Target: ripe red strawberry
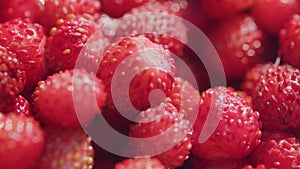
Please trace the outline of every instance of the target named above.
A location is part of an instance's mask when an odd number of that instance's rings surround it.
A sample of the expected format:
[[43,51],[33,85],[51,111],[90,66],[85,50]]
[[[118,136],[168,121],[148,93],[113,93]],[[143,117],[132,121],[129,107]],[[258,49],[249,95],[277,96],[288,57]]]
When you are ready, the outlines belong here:
[[247,15],[241,15],[225,20],[213,28],[208,32],[208,36],[212,42],[219,54],[224,68],[227,79],[232,80],[238,80],[243,77],[245,71],[256,64],[260,62],[264,59],[265,49],[267,45],[267,41],[266,36],[257,26],[254,21],[252,17]]
[[[147,79],[153,82],[159,78],[163,77],[165,74],[169,74],[171,77],[163,78],[165,80],[157,83],[159,89],[164,86],[167,87],[162,91],[170,91],[169,87],[172,87],[172,76],[173,76],[175,71],[174,60],[170,57],[169,52],[165,50],[159,45],[152,42],[143,36],[131,36],[119,39],[119,40],[108,47],[101,62],[97,76],[104,81],[103,82],[106,87],[106,91],[108,94],[108,98],[107,105],[109,109],[117,108],[121,112],[133,114],[139,111],[130,105],[130,99],[127,95],[130,91],[131,84],[133,80],[138,82],[140,80],[134,80],[135,76],[139,77],[139,74],[148,69],[159,70],[155,74],[154,78],[150,76],[141,77],[144,82]],[[149,93],[147,90],[148,83],[147,86],[141,86],[139,91],[143,90]],[[139,98],[136,103],[131,103],[134,105],[142,105],[137,102],[145,102]],[[136,97],[131,95],[132,98],[138,98]],[[144,110],[149,107],[143,107]],[[168,93],[165,94],[168,98]],[[166,73],[160,73],[161,71]]]
[[136,158],[134,159],[127,159],[115,165],[115,169],[147,169],[145,168],[154,169],[165,169],[164,165],[157,159],[155,158]]
[[20,17],[25,18],[29,18],[32,22],[36,21],[36,18],[40,11],[40,8],[42,4],[41,1],[37,0],[11,0],[7,1],[0,1],[0,22],[4,22],[10,20]]
[[250,8],[254,4],[255,0],[242,0],[244,1],[236,0],[201,0],[200,2],[200,6],[199,6],[206,16],[207,16],[213,19],[224,19],[239,13],[240,12]]
[[56,24],[60,18],[64,19],[66,18],[68,14],[82,15],[83,14],[95,15],[96,14],[100,11],[101,7],[100,1],[96,0],[45,0],[41,10],[41,13],[39,17],[38,16],[38,20],[45,28],[46,32],[48,32],[52,27],[56,25]]
[[175,107],[169,104],[162,103],[157,107],[148,109],[140,113],[136,121],[137,123],[130,126],[130,131],[129,136],[139,138],[146,138],[153,137],[149,140],[145,139],[141,139],[136,142],[134,140],[130,140],[131,145],[133,150],[133,154],[137,154],[141,153],[144,155],[153,155],[153,153],[158,155],[153,156],[157,158],[168,168],[172,168],[182,166],[185,160],[189,158],[190,151],[191,147],[191,130],[189,121],[183,119],[183,115],[178,113]]
[[191,166],[190,168],[193,169],[241,169],[246,163],[247,165],[247,159],[243,158],[244,159],[217,159],[211,160],[199,159],[195,157],[193,157],[189,162]]
[[16,54],[19,61],[23,63],[27,76],[26,81],[27,81],[25,86],[24,93],[25,97],[29,96],[36,86],[38,81],[44,78],[45,74],[43,62],[44,56],[44,47],[46,38],[43,29],[40,25],[33,23],[28,19],[15,19],[4,23],[0,25],[0,45],[4,46],[10,51]]
[[0,112],[6,113],[10,113],[11,112],[15,113],[19,115],[24,115],[30,117],[32,114],[30,106],[28,102],[23,96],[19,95],[14,99],[13,100],[6,103],[3,108],[0,109]]
[[220,87],[213,89],[209,89],[202,94],[203,101],[200,105],[198,116],[194,125],[193,144],[192,152],[200,158],[208,159],[229,158],[237,159],[246,157],[248,155],[259,145],[261,134],[259,120],[259,113],[253,110],[245,98],[240,96],[239,94],[231,89],[228,89],[224,87]]
[[44,138],[44,133],[40,126],[38,122],[33,119],[34,118],[23,116],[19,116],[13,113],[5,115],[0,113],[0,169],[30,169],[33,167],[40,157],[44,148],[45,141]]
[[175,16],[182,16],[182,10],[186,6],[186,3],[182,4],[179,2],[166,1],[168,2],[150,2],[138,7],[134,8],[129,12],[124,15],[124,17],[118,20],[117,25],[112,24],[106,28],[110,31],[114,29],[114,38],[119,37],[125,37],[131,35],[143,34],[152,41],[159,44],[162,44],[165,49],[168,49],[175,54],[180,55],[182,54],[183,47],[183,43],[178,40],[187,41],[187,30],[184,24],[179,18],[175,20]]
[[133,8],[141,5],[147,2],[152,1],[156,1],[154,0],[124,0],[120,1],[116,0],[100,0],[100,1],[102,5],[102,11],[110,16],[115,18],[122,17],[125,13],[129,11]]
[[268,168],[284,169],[295,168],[300,168],[300,145],[297,139],[296,138],[291,136],[284,133],[264,133],[262,142],[260,145],[251,156],[251,161],[254,165],[263,164]]
[[91,144],[91,138],[87,136],[85,132],[81,129],[74,129],[69,130],[54,128],[46,128],[46,146],[41,158],[37,163],[34,169],[49,169],[68,168],[73,169],[77,168],[84,169],[91,169],[94,163],[93,156],[94,158],[94,152],[93,148]]
[[263,125],[263,128],[271,131],[276,130],[298,130],[300,127],[300,72],[299,70],[288,65],[283,65],[281,66],[277,66],[274,68],[267,69],[266,73],[260,77],[260,80],[255,84],[256,88],[252,94],[253,100],[253,104],[255,109],[260,112]]
[[181,98],[180,103],[182,106],[180,110],[180,112],[184,114],[184,118],[190,120],[190,121],[194,121],[197,116],[199,109],[200,101],[200,95],[199,91],[194,88],[189,82],[181,78],[176,77],[178,78],[175,79],[178,84],[179,84],[181,93]]
[[255,168],[253,166],[249,165],[244,166],[242,169],[276,169],[272,167],[273,168],[267,168],[266,166],[262,164],[258,164]]
[[[78,119],[79,118],[82,125],[86,125],[88,123],[104,104],[106,99],[106,95],[104,92],[104,87],[101,80],[88,73],[84,70],[66,70],[68,71],[61,72],[48,77],[45,81],[40,81],[33,95],[34,105],[34,109],[36,112],[36,117],[40,120],[47,125],[54,126],[71,127],[71,128],[80,126]],[[95,105],[92,104],[96,101]]]
[[245,75],[244,80],[241,86],[241,87],[247,94],[251,96],[254,89],[255,91],[256,89],[257,84],[260,79],[260,77],[264,75],[269,69],[274,69],[276,68],[276,64],[270,63],[269,62],[262,64],[258,64],[254,66],[254,67],[248,70],[247,71]]
[[199,10],[200,2],[199,0],[189,0],[188,3],[188,7],[184,10],[183,11],[182,17],[193,24],[196,25],[199,29],[204,30],[205,30],[210,23],[209,22],[207,17],[205,17],[202,10]]
[[300,42],[299,38],[300,34],[299,32],[300,24],[300,15],[296,14],[294,15],[293,15],[280,32],[279,35],[279,44],[280,42],[279,54],[282,58],[283,61],[289,64],[298,68],[300,68],[300,58],[299,54],[300,50]]
[[300,12],[300,6],[299,1],[295,0],[256,0],[251,12],[257,23],[262,29],[275,36],[279,36],[278,35],[279,30],[283,27],[285,23],[289,18],[291,16],[296,13]]
[[53,73],[58,72],[61,70],[71,69],[74,68],[77,58],[88,39],[97,29],[97,25],[92,21],[88,20],[85,16],[79,16],[81,15],[76,16],[72,14],[69,14],[67,19],[62,19],[58,20],[57,25],[51,29],[49,38],[48,36],[45,52],[45,60],[46,66],[49,72]]
[[14,54],[8,51],[3,47],[0,44],[0,97],[0,108],[2,107],[8,102],[19,94],[23,90],[26,80],[26,73],[24,70],[23,64],[16,58]]

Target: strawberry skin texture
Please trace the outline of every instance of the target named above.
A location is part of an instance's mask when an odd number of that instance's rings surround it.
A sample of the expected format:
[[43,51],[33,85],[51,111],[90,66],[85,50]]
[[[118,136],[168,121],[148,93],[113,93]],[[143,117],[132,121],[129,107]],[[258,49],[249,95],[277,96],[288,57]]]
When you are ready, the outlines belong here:
[[46,41],[46,37],[43,31],[43,26],[33,23],[28,19],[21,19],[17,18],[4,23],[0,25],[0,45],[4,46],[10,51],[16,54],[17,59],[22,62],[27,75],[25,88],[24,90],[24,94],[26,97],[32,93],[38,81],[45,77],[45,72],[43,63],[44,55],[44,46]]
[[134,159],[127,159],[115,165],[115,169],[148,169],[165,169],[164,165],[157,159],[155,158],[136,158]]
[[28,117],[32,116],[32,114],[30,106],[28,101],[23,96],[19,95],[11,101],[7,102],[3,107],[4,108],[0,108],[0,112],[6,113],[10,113],[12,112],[17,114],[18,115],[24,115]]
[[117,18],[122,17],[122,16],[133,8],[141,5],[147,2],[152,1],[156,1],[154,0],[123,0],[119,2],[120,1],[114,0],[100,0],[100,1],[102,5],[102,11],[112,17]]
[[200,5],[199,5],[201,9],[205,15],[212,19],[224,19],[234,15],[237,14],[242,11],[250,8],[254,4],[255,0],[242,0],[244,1],[236,0],[198,0],[200,1]]
[[38,21],[44,26],[47,33],[52,27],[56,25],[58,19],[66,19],[68,14],[82,15],[85,14],[94,15],[98,13],[100,11],[101,7],[101,3],[97,0],[45,0],[44,5],[42,6],[40,15],[38,17]]
[[284,27],[280,30],[279,37],[280,48],[279,49],[279,54],[284,62],[289,64],[298,68],[300,68],[300,54],[299,56],[300,48],[300,42],[299,38],[300,34],[299,32],[300,26],[300,15],[296,14],[289,19],[289,20]]
[[[174,141],[180,142],[172,148],[153,157],[157,158],[164,164],[166,168],[173,168],[177,167],[182,166],[185,160],[189,158],[190,151],[191,147],[191,130],[189,121],[183,119],[183,114],[179,114],[176,108],[169,104],[165,104],[163,103],[156,107],[148,109],[140,113],[136,121],[137,123],[130,126],[129,136],[133,137],[144,138],[152,137],[164,134],[161,139],[155,140],[155,144],[146,140],[139,143],[131,143],[134,154],[139,152],[144,154],[148,152],[152,152],[153,150],[170,144],[174,144]],[[172,128],[172,132],[164,133],[166,130]]]
[[26,72],[25,72],[23,64],[18,60],[14,54],[6,50],[4,47],[0,46],[0,98],[0,108],[3,107],[6,102],[8,102],[18,95],[24,88],[24,86],[26,82]]
[[[199,109],[199,113],[194,125],[193,144],[192,152],[199,157],[205,159],[231,158],[236,159],[243,158],[250,154],[259,144],[261,135],[259,119],[259,113],[253,110],[252,108],[244,97],[239,96],[239,94],[231,89],[223,87],[219,87],[214,89],[209,89],[202,94],[203,101],[200,105]],[[220,121],[210,122],[214,123],[218,122],[216,130],[212,134],[205,142],[201,143],[198,140],[208,116],[208,112],[215,120],[220,119]]]
[[264,165],[263,164],[259,164],[255,167],[251,166],[252,165],[247,165],[242,168],[243,169],[276,169],[272,167],[273,168],[268,168]]
[[264,57],[265,52],[265,47],[267,42],[266,35],[259,29],[251,16],[245,15],[240,15],[224,21],[220,23],[208,32],[208,36],[212,42],[218,52],[224,68],[227,79],[232,80],[237,80],[242,78],[247,69],[262,61]]
[[[67,70],[47,77],[46,81],[40,81],[37,88],[32,96],[34,101],[34,109],[36,113],[35,116],[43,122],[44,124],[52,126],[58,126],[72,128],[80,127],[80,122],[79,124],[78,118],[80,118],[83,125],[86,125],[93,117],[97,112],[99,108],[103,107],[106,99],[106,95],[104,91],[104,87],[100,79],[98,79],[84,70]],[[97,105],[91,105],[91,100],[95,94]],[[75,109],[74,104],[78,104],[78,102],[74,102],[73,99],[80,101],[80,106]]]
[[297,139],[287,134],[278,132],[279,133],[271,133],[265,132],[263,135],[262,143],[260,145],[251,156],[250,158],[251,162],[255,165],[264,164],[267,168],[286,169],[299,169],[300,167],[300,145]]
[[[137,76],[145,70],[152,69],[156,69],[168,73],[169,73],[171,77],[175,73],[176,69],[174,65],[174,60],[170,56],[169,52],[165,50],[159,45],[152,42],[144,36],[141,35],[137,36],[129,36],[124,38],[120,38],[117,42],[112,44],[108,46],[100,65],[99,70],[96,76],[103,80],[103,82],[106,87],[106,91],[108,95],[107,105],[109,109],[115,109],[114,101],[120,105],[121,111],[128,113],[132,111],[128,105],[124,100],[126,92],[123,91],[129,91],[130,84],[125,84],[128,80],[132,81],[134,79],[129,79],[130,75]],[[172,87],[172,85],[168,85],[173,82],[172,78],[166,77],[168,78],[162,77],[168,81],[162,81],[158,86],[164,86],[161,84],[165,83],[167,87]],[[117,98],[112,99],[112,91],[118,94]],[[158,73],[152,81],[158,79],[161,75]],[[143,79],[150,78],[151,81],[151,76],[143,77]],[[133,103],[133,105],[142,105],[137,103]],[[170,91],[167,88],[162,91]],[[137,102],[142,101],[143,100],[138,99]],[[115,81],[112,83],[113,76]],[[119,69],[118,73],[114,72]],[[121,69],[123,73],[119,73]],[[143,107],[144,109],[149,107]],[[138,96],[133,97],[137,98]]]
[[40,159],[35,166],[34,169],[92,169],[94,162],[93,158],[94,156],[94,152],[93,148],[91,144],[91,137],[86,136],[85,132],[81,129],[69,129],[69,130],[57,128],[45,128],[46,138],[46,144],[45,149]]
[[270,34],[277,36],[279,31],[284,25],[289,18],[291,16],[296,13],[300,12],[300,6],[299,1],[295,0],[284,0],[286,1],[278,0],[257,0],[254,5],[251,11],[252,16],[254,17],[258,25],[264,30]]
[[32,117],[28,117],[21,115],[13,114],[15,113],[10,113],[6,115],[0,113],[0,160],[1,158],[0,165],[0,169],[31,169],[35,164],[38,160],[42,154],[45,145],[44,132],[37,121],[35,121]]
[[81,50],[89,38],[97,29],[95,22],[89,20],[84,16],[70,14],[67,19],[62,19],[58,20],[57,25],[51,29],[50,34],[47,40],[47,43],[45,49],[45,63],[49,73],[55,73],[60,71],[74,68],[76,61]]
[[242,90],[246,92],[247,94],[251,96],[254,89],[255,90],[256,90],[256,86],[258,82],[259,81],[261,76],[262,76],[270,69],[274,69],[276,66],[272,63],[267,62],[267,63],[262,64],[258,64],[248,70],[247,71],[244,78],[243,82],[241,86]]
[[244,159],[218,159],[210,160],[200,159],[196,157],[194,157],[189,161],[190,163],[191,169],[241,169],[246,163],[247,165],[247,159],[243,158]]
[[261,113],[261,119],[263,124],[263,128],[270,131],[277,130],[298,130],[300,127],[300,114],[299,116],[300,108],[300,71],[297,69],[288,65],[284,65],[280,66],[276,66],[275,68],[268,69],[264,75],[260,77],[260,80],[256,84],[256,88],[253,92],[253,104],[255,109]]
[[38,1],[40,0],[11,0],[9,1],[0,1],[0,22],[3,22],[11,20],[15,18],[21,17],[22,18],[28,18],[33,22],[35,22],[38,15],[40,11],[40,7],[42,4]]

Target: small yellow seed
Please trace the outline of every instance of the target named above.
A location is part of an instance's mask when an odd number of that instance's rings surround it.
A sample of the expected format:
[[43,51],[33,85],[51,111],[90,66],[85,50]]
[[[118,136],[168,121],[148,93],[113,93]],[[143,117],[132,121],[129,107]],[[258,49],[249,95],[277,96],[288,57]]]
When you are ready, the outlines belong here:
[[72,13],[70,14],[69,14],[65,17],[68,19],[72,19],[76,18],[76,15]]
[[63,52],[63,54],[70,54],[71,52],[71,50],[69,49],[65,49]]
[[58,19],[56,23],[57,23],[57,25],[64,23],[64,19]]
[[50,36],[56,35],[55,34],[57,30],[57,29],[58,28],[55,27],[51,28],[50,32]]

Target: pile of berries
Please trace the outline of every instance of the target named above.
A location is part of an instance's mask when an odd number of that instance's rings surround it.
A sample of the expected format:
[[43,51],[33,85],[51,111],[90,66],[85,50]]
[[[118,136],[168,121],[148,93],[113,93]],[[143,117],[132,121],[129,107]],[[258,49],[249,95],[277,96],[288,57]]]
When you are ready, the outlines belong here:
[[[8,0],[0,0],[0,169],[196,169],[300,169],[300,0]],[[206,51],[204,56],[199,57],[190,45],[194,34],[187,24],[193,25],[207,36],[219,56],[214,58],[212,52]],[[119,155],[100,145],[98,141],[117,142],[109,132],[104,132],[98,118],[103,118],[113,130],[127,137],[126,143],[118,143]],[[212,84],[211,79],[223,78],[228,82],[224,86]],[[200,50],[207,50],[200,45],[208,43],[200,40],[196,44]],[[185,75],[188,71],[192,72],[195,83]],[[94,130],[95,136],[89,134],[90,129]],[[187,67],[179,66],[182,60]],[[220,60],[222,64],[218,65],[216,60]],[[205,62],[199,58],[205,58]]]

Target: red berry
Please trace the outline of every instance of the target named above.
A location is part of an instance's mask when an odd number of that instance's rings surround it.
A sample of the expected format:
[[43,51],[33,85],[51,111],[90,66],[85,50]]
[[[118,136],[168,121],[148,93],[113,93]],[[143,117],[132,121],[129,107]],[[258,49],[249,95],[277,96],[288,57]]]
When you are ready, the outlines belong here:
[[55,128],[46,128],[46,146],[41,158],[37,163],[34,169],[52,169],[65,168],[76,169],[74,168],[87,169],[92,168],[94,162],[93,158],[94,156],[94,152],[93,148],[91,144],[91,137],[86,136],[85,132],[81,129],[68,130]]
[[226,77],[230,80],[238,80],[243,77],[246,70],[251,67],[263,60],[265,52],[266,40],[266,36],[257,26],[251,16],[241,15],[242,16],[237,16],[222,22],[207,33],[209,37],[219,54],[225,71]]
[[20,17],[25,18],[29,18],[32,22],[36,21],[36,17],[37,17],[40,11],[40,6],[41,8],[42,4],[39,0],[10,0],[8,1],[0,1],[0,22],[4,22],[10,20]]
[[23,96],[20,95],[16,97],[16,98],[4,105],[4,107],[0,109],[1,112],[8,113],[16,113],[18,115],[24,115],[30,117],[32,114],[30,106],[28,102]]
[[125,37],[131,35],[143,34],[153,42],[160,44],[166,49],[168,49],[175,54],[180,55],[182,54],[183,46],[183,42],[187,42],[187,30],[184,24],[179,18],[175,20],[175,16],[181,16],[182,11],[180,10],[186,6],[186,5],[175,2],[168,1],[166,2],[150,2],[138,7],[134,8],[129,12],[124,15],[124,17],[118,20],[117,24],[110,24],[107,28],[110,32],[114,29],[114,37]]
[[[74,127],[78,127],[80,126],[78,118],[82,119],[79,121],[84,125],[88,124],[89,122],[98,111],[99,108],[103,107],[106,99],[106,95],[104,92],[104,87],[101,81],[92,75],[83,70],[66,70],[68,71],[61,72],[48,77],[45,81],[40,81],[33,95],[34,105],[34,109],[36,112],[36,117],[46,124],[51,126]],[[98,105],[91,105],[94,98]],[[74,104],[79,104],[80,101],[80,105],[75,106]]]
[[26,82],[26,73],[24,70],[23,64],[16,58],[14,54],[8,51],[3,47],[0,44],[0,97],[0,107],[2,107],[11,99],[12,99],[18,95],[23,89]]
[[252,95],[253,90],[257,90],[256,89],[257,84],[260,79],[260,77],[264,75],[269,69],[273,69],[277,66],[272,63],[266,63],[262,64],[258,64],[256,65],[252,68],[248,70],[247,71],[245,75],[244,80],[241,87],[247,94]]
[[23,116],[19,116],[13,113],[5,115],[0,113],[0,166],[1,169],[31,169],[39,159],[43,151],[45,142],[44,137],[44,133],[40,126],[38,122],[33,119],[34,118]]
[[85,14],[93,15],[97,14],[100,10],[101,6],[99,0],[44,0],[44,4],[40,15],[37,20],[45,27],[46,32],[47,32],[55,25],[59,22],[58,19],[63,18],[61,19],[66,19],[67,15],[70,14],[80,15]]
[[164,165],[157,159],[155,158],[136,158],[134,159],[127,159],[115,165],[115,169],[147,169],[145,168],[154,169],[165,169]]
[[[200,105],[198,116],[194,125],[193,144],[192,152],[201,158],[207,159],[230,158],[238,159],[243,158],[250,154],[259,144],[261,135],[259,120],[259,113],[253,110],[245,98],[240,96],[237,92],[223,87],[219,87],[215,89],[209,89],[202,94],[203,101]],[[202,136],[209,139],[203,141],[202,137]],[[216,129],[214,130],[214,125],[216,125]],[[212,132],[211,136],[209,132]]]
[[[169,52],[165,50],[160,46],[152,42],[148,39],[141,35],[139,36],[131,36],[120,39],[108,47],[101,62],[97,76],[102,79],[108,94],[108,98],[107,105],[109,109],[117,108],[119,111],[133,114],[136,108],[132,108],[131,104],[129,99],[134,99],[134,101],[133,105],[143,105],[141,103],[146,103],[141,99],[135,99],[139,97],[140,93],[131,93],[131,98],[128,98],[127,94],[134,89],[141,91],[149,92],[149,84],[136,88],[139,83],[147,79],[156,84],[154,88],[161,88],[165,86],[164,91],[169,91],[173,81],[172,77],[175,71],[174,60],[170,57]],[[157,70],[153,72],[155,76],[153,77],[148,75],[144,77],[138,75],[144,71],[144,74],[148,74],[150,70],[148,69]],[[150,108],[144,105],[141,107],[136,107],[145,109]],[[162,76],[161,82],[154,82]],[[135,88],[130,83],[135,84]],[[163,77],[168,74],[169,77]],[[142,78],[140,82],[138,77]],[[165,93],[168,98],[167,93]],[[144,98],[145,100],[146,94]],[[116,108],[116,104],[118,104]]]
[[295,15],[290,18],[290,19],[283,28],[284,29],[281,29],[279,36],[279,44],[280,42],[279,54],[282,58],[283,61],[289,64],[298,68],[300,68],[300,58],[299,54],[300,50],[300,42],[299,38],[300,34],[299,32],[300,26],[300,15],[296,14]]
[[0,45],[4,46],[10,51],[16,54],[18,60],[23,63],[27,76],[26,80],[27,80],[24,92],[25,96],[30,95],[33,90],[37,84],[38,81],[44,78],[45,74],[43,62],[44,56],[44,47],[46,38],[43,29],[40,25],[33,23],[28,19],[15,19],[4,23],[0,27]]
[[299,70],[288,65],[276,66],[273,68],[269,68],[267,63],[267,69],[266,73],[262,75],[257,83],[255,84],[256,88],[253,92],[253,104],[255,109],[260,112],[263,125],[263,128],[271,131],[276,130],[298,130],[300,127],[300,72]]
[[160,135],[161,136],[150,140],[145,139],[137,142],[131,142],[132,148],[135,153],[149,154],[155,152],[159,154],[154,156],[159,159],[167,168],[172,168],[182,166],[185,160],[189,158],[190,151],[191,147],[191,130],[190,125],[188,121],[183,119],[183,115],[178,113],[175,107],[169,104],[165,104],[161,103],[158,107],[148,109],[140,113],[136,121],[137,123],[131,126],[129,136],[133,137],[142,138],[147,138],[156,136]]
[[298,0],[256,0],[251,12],[257,23],[262,29],[273,35],[278,36],[278,33],[290,16],[300,11],[300,5]]
[[250,8],[254,4],[255,0],[210,0],[199,0],[200,2],[200,6],[199,6],[206,16],[207,16],[213,19],[224,19],[239,13],[240,12]]
[[300,168],[300,145],[297,139],[296,138],[283,133],[264,133],[262,142],[258,148],[256,150],[251,156],[251,161],[254,165],[263,164],[268,168],[284,169],[293,168]]
[[102,6],[102,11],[110,16],[115,18],[122,17],[125,13],[129,11],[133,8],[141,5],[149,1],[154,1],[152,0],[121,0],[123,1],[115,0],[101,0]]
[[55,27],[52,28],[50,32],[50,36],[48,37],[45,52],[45,60],[46,66],[51,73],[59,72],[61,70],[65,70],[74,68],[75,64],[80,53],[83,47],[86,43],[89,37],[97,30],[97,26],[94,22],[89,20],[83,16],[77,16],[70,14],[67,19],[60,19]]

